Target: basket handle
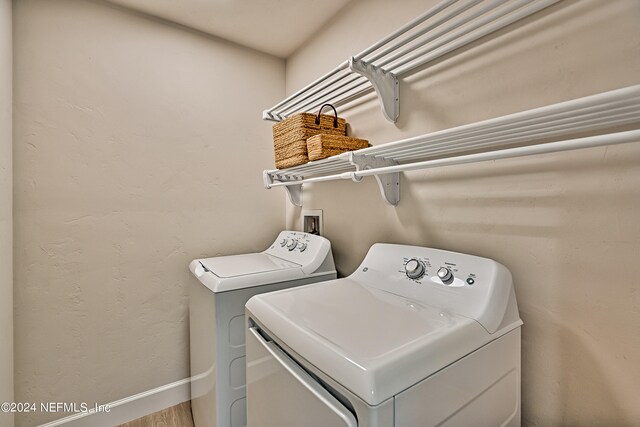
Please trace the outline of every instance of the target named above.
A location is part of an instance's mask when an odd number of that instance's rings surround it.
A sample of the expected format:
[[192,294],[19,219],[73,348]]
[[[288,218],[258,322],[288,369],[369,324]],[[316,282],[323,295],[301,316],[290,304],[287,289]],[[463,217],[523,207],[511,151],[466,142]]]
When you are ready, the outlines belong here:
[[332,108],[335,114],[334,119],[333,127],[336,128],[338,127],[338,115],[336,110],[334,106],[328,103],[321,106],[319,111],[315,120],[315,124],[318,125],[320,124],[320,120],[322,111],[327,106]]

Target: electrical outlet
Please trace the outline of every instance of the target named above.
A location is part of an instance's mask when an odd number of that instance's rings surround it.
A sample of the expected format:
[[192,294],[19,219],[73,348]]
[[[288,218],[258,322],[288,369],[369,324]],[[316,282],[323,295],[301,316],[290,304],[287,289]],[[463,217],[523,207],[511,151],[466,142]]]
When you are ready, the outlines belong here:
[[323,235],[323,210],[302,210],[302,230],[307,233],[312,234],[319,235]]

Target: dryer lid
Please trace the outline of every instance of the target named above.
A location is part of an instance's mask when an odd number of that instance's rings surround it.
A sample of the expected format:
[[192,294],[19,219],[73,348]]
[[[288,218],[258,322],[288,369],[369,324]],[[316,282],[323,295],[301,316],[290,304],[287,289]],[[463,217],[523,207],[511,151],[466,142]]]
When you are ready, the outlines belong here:
[[247,304],[247,308],[258,323],[263,325],[276,340],[283,343],[313,365],[371,405],[377,405],[480,347],[491,339],[485,329],[474,320],[438,309],[386,291],[370,287],[353,279],[346,278],[303,287],[255,296]]
[[217,276],[221,278],[226,278],[249,275],[253,275],[281,270],[292,269],[297,269],[301,266],[295,263],[262,253],[252,253],[239,255],[214,257],[198,260],[203,267]]

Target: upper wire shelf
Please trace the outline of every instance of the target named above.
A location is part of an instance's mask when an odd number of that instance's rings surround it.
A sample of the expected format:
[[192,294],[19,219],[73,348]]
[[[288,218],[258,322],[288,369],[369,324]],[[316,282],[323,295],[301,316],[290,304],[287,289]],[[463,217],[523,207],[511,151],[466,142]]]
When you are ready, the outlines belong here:
[[373,45],[351,58],[300,90],[263,112],[263,120],[280,121],[295,113],[313,111],[326,102],[337,107],[348,103],[374,90],[378,95],[384,116],[394,123],[399,116],[399,77],[479,39],[556,3],[561,0],[444,0],[415,19]]

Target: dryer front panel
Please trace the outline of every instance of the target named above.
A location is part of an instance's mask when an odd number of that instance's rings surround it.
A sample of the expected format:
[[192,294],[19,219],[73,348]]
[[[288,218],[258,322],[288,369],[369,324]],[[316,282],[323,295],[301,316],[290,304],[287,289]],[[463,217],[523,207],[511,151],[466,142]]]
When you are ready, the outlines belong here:
[[276,345],[262,336],[254,326],[247,331],[247,354],[248,420],[247,427],[271,427],[294,426],[317,427],[358,427],[354,415]]

